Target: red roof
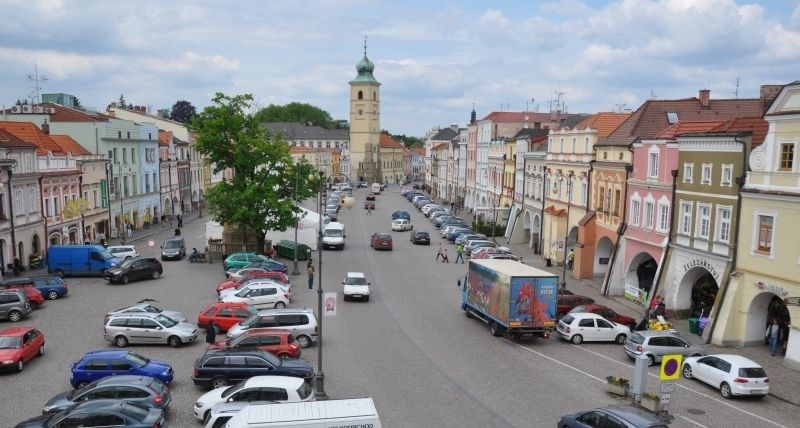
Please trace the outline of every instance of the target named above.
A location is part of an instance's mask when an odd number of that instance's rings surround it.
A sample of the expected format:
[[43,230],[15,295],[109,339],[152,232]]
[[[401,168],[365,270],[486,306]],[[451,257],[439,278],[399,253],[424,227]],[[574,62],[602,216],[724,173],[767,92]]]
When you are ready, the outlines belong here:
[[53,103],[43,103],[39,106],[55,109],[55,113],[50,114],[49,119],[50,122],[104,122],[113,117],[99,113],[90,113],[65,107],[61,105]]
[[425,149],[423,148],[417,147],[413,147],[409,150],[412,152],[420,156],[425,156]]
[[169,142],[172,137],[172,132],[159,129],[158,134],[159,146],[164,147],[165,147],[169,146]]
[[10,133],[5,131],[0,127],[0,147],[7,148],[36,148],[36,145],[30,142],[25,141]]
[[65,152],[69,152],[74,156],[78,156],[91,155],[92,153],[87,150],[76,141],[67,135],[50,135],[50,138]]
[[716,127],[710,130],[710,132],[752,132],[752,137],[751,148],[755,148],[762,144],[766,137],[768,130],[770,124],[761,117],[755,116],[753,117],[741,117],[721,123]]
[[560,120],[567,117],[567,114],[561,113],[553,115],[549,113],[523,112],[499,112],[491,112],[478,121],[491,121],[495,123],[522,123],[526,121],[526,116],[528,117],[527,122],[536,122],[547,123]]
[[395,140],[390,136],[381,132],[380,137],[379,146],[383,148],[404,148],[404,146]]
[[54,142],[51,138],[40,129],[33,122],[18,122],[0,121],[0,128],[16,136],[20,139],[35,144],[37,148],[37,155],[45,155],[49,152],[57,154],[64,154],[60,146]]
[[692,133],[705,132],[725,122],[722,121],[696,121],[694,122],[679,122],[670,126],[656,136],[656,139],[673,139],[677,134]]
[[627,113],[601,112],[595,114],[584,120],[576,126],[577,129],[582,130],[588,128],[594,129],[598,131],[598,137],[603,138],[607,137],[609,135],[625,121],[631,114]]

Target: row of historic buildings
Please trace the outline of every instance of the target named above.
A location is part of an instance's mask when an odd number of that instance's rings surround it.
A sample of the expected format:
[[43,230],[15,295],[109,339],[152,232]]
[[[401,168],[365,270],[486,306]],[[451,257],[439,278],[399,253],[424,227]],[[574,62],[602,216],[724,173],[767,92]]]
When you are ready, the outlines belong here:
[[800,81],[785,85],[763,85],[759,99],[712,99],[709,90],[701,90],[696,97],[672,100],[648,100],[634,111],[581,114],[514,112],[492,112],[480,120],[473,110],[468,126],[436,129],[426,136],[424,179],[434,197],[463,206],[485,222],[504,225],[507,242],[526,245],[550,263],[562,266],[570,250],[574,255],[574,268],[563,275],[598,279],[606,295],[621,295],[646,307],[655,295],[662,295],[673,317],[711,317],[704,335],[711,342],[729,345],[762,344],[767,321],[773,318],[792,325],[786,362],[800,366],[800,334],[797,329],[800,311],[796,297],[800,295],[800,242],[793,238],[794,216],[800,208],[800,169],[797,156],[800,143]]

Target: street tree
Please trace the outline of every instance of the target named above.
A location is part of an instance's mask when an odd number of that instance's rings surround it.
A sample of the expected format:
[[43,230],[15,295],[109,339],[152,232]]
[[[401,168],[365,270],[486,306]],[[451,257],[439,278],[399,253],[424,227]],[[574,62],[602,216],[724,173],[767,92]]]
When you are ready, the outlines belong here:
[[171,111],[169,117],[172,120],[183,123],[189,123],[193,117],[197,115],[196,109],[189,101],[183,100],[179,100],[172,106]]
[[234,170],[233,178],[217,183],[208,190],[206,196],[212,218],[220,224],[237,223],[245,232],[255,237],[259,247],[263,250],[266,232],[271,230],[282,231],[295,226],[297,216],[303,212],[293,201],[296,196],[300,201],[313,196],[321,181],[319,177],[313,174],[314,168],[308,162],[294,163],[287,144],[281,137],[268,135],[255,116],[249,112],[253,98],[250,94],[230,96],[217,92],[211,104],[191,121],[190,129],[196,133],[196,149],[207,158],[215,174],[228,170]]

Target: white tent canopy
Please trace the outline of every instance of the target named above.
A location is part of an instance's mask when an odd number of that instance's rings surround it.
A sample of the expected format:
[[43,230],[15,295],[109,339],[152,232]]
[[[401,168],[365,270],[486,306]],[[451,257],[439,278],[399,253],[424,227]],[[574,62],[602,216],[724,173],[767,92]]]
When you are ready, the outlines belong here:
[[[318,213],[299,207],[302,211],[297,231],[297,241],[308,246],[313,250],[317,250],[317,229],[319,224],[320,218]],[[290,227],[285,231],[267,231],[266,238],[271,240],[275,244],[282,240],[287,240],[294,241],[295,235],[294,227]],[[206,224],[206,242],[210,239],[222,239],[222,234],[223,228],[219,223],[209,220]]]

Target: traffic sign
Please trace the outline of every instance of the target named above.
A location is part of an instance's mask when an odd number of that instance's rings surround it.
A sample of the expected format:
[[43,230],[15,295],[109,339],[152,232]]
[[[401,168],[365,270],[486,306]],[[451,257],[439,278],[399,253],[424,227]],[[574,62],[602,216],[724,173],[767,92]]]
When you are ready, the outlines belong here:
[[661,381],[671,380],[675,380],[679,379],[680,375],[680,370],[682,359],[682,355],[678,354],[679,355],[667,355],[663,356],[661,368],[659,377]]
[[155,243],[153,240],[149,240],[151,241],[148,241],[148,246],[153,247],[154,247]]

